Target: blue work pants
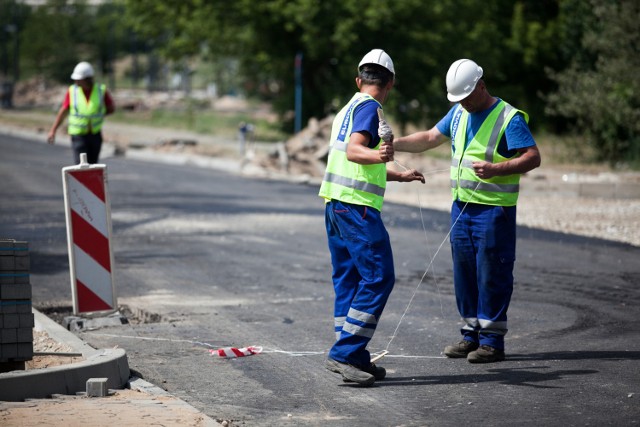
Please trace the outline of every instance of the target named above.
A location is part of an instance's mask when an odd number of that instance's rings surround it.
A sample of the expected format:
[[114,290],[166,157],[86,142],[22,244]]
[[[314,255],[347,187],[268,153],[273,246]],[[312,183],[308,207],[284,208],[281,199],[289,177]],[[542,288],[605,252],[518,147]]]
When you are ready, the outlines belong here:
[[507,312],[513,290],[513,269],[515,260],[516,234],[516,207],[492,206],[454,201],[451,210],[452,231],[450,237],[453,261],[454,285],[458,310],[465,323],[461,331],[463,339],[504,350],[504,336],[507,332]]
[[335,291],[334,321],[337,340],[330,351],[329,357],[340,362],[365,367],[370,366],[370,353],[365,349],[372,337],[395,282],[395,276],[392,252],[389,237],[378,210],[370,207],[345,203],[335,200],[326,203],[325,222],[333,269],[332,277]]

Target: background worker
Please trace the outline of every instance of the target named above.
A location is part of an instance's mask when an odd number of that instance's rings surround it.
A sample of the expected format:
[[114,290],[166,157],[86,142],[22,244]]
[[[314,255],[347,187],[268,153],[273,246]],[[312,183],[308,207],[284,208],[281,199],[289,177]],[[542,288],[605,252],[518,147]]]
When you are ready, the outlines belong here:
[[419,152],[437,147],[449,139],[452,143],[451,186],[453,201],[451,212],[452,230],[450,236],[453,261],[454,285],[458,310],[465,324],[461,329],[462,339],[459,343],[445,347],[444,355],[454,358],[466,357],[470,363],[488,363],[505,360],[504,337],[507,332],[507,313],[513,289],[513,273],[516,243],[516,205],[518,197],[520,175],[540,166],[541,158],[528,126],[528,115],[498,98],[491,96],[482,77],[484,71],[471,59],[459,59],[452,64],[446,76],[448,99],[455,104],[444,118],[429,130],[415,133],[393,141],[396,151]]
[[[334,315],[336,341],[330,351],[326,366],[332,372],[340,373],[344,380],[369,385],[385,377],[386,369],[373,365],[366,347],[373,335],[395,281],[394,265],[389,237],[380,215],[387,180],[407,182],[419,180],[424,183],[424,175],[414,170],[399,172],[388,169],[385,163],[393,160],[392,134],[386,123],[379,121],[377,110],[382,106],[394,84],[395,73],[392,60],[383,50],[374,49],[362,58],[355,81],[359,90],[336,116],[333,123],[326,171],[319,193],[326,201],[325,222],[333,269],[332,278],[335,292]],[[382,142],[379,136],[379,125],[386,141]]]
[[74,69],[71,78],[74,82],[69,88],[66,94],[47,139],[49,144],[54,144],[57,129],[68,115],[68,132],[71,138],[75,164],[80,163],[80,153],[86,153],[88,163],[98,163],[102,142],[102,135],[101,131],[105,116],[115,112],[115,106],[112,98],[104,84],[95,84],[93,79],[94,73],[93,67],[88,62],[79,62]]

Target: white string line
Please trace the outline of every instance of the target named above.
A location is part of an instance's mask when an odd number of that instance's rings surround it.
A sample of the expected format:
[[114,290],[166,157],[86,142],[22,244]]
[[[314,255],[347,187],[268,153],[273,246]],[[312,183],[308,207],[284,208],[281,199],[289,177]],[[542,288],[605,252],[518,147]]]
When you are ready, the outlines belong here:
[[[421,222],[425,239],[425,248],[427,252],[427,258],[432,260],[435,258],[435,254],[432,258],[431,252],[429,248],[429,242],[425,224],[423,211],[419,188],[416,186],[416,192]],[[435,272],[435,269],[432,269],[432,276],[434,284],[435,285],[441,310],[441,314],[444,318],[444,312],[443,303],[438,284]],[[450,171],[450,167],[445,169],[439,169],[428,172],[422,172],[423,176],[428,175],[436,174],[437,173]],[[409,169],[394,159],[394,163],[406,171]],[[428,270],[428,267],[426,272],[425,270],[425,275]],[[422,278],[424,280],[424,274]]]
[[[423,282],[434,261],[442,247],[449,237],[452,231],[466,208],[469,202],[466,202],[459,214],[436,251],[435,255],[431,258],[430,262],[422,276],[411,297],[386,347],[384,351],[388,351],[388,350],[396,336],[400,326],[406,315],[419,288]],[[470,197],[473,197],[481,182],[478,182]],[[394,163],[406,170],[409,170],[395,160]],[[422,222],[423,230],[426,235],[426,228]],[[420,199],[418,199],[421,213],[422,212]],[[441,311],[442,309],[442,300],[441,302]],[[385,356],[389,358],[389,355]]]
[[[88,334],[98,336],[114,338],[123,338],[148,341],[156,341],[182,343],[188,343],[217,349],[220,346],[215,346],[211,344],[199,341],[179,339],[173,339],[158,337],[149,337],[126,335],[109,334],[92,332],[85,332]],[[265,347],[261,347],[262,349],[261,353],[283,354],[294,357],[323,355],[327,353],[326,351],[288,351]],[[427,358],[431,359],[444,358],[441,356],[405,355],[387,355],[384,357],[399,358],[413,358],[418,359]]]
[[[400,326],[409,309],[416,294],[424,279],[431,268],[435,259],[457,223],[460,217],[466,208],[467,202],[454,222],[429,263],[413,293],[405,310],[403,313],[385,350],[377,353],[388,352],[389,347],[396,336]],[[213,348],[219,347],[211,344],[199,341],[156,337],[147,337],[122,335],[88,332],[88,334],[107,337],[118,338],[125,338],[141,340],[187,343]],[[262,353],[272,353],[285,354],[293,357],[315,355],[322,355],[327,352],[307,351],[286,351],[263,347]],[[385,354],[385,357],[394,358],[437,359],[445,357],[441,356],[401,355]],[[428,250],[428,244],[427,235],[419,192],[417,194],[422,226]],[[450,169],[441,169],[422,174],[425,175],[433,174],[449,170]],[[440,297],[439,289],[433,269],[432,272],[435,284]],[[394,160],[394,163],[405,170],[409,169]],[[475,193],[480,183],[478,183],[474,189],[471,196]],[[443,312],[442,299],[440,298],[441,311]]]

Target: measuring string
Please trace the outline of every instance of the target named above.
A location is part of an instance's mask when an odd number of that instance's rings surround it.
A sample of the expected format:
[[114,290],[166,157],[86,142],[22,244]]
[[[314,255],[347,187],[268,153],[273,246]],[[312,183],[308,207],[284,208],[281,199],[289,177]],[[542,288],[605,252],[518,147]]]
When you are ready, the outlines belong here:
[[[431,268],[435,259],[440,251],[442,247],[449,237],[451,233],[467,206],[469,202],[466,202],[441,243],[430,261],[418,284],[414,290],[404,311],[385,349],[381,354],[387,354],[392,342],[396,337],[401,324],[409,309],[418,290],[422,284],[427,274]],[[423,230],[426,238],[427,233],[423,218],[421,201],[418,193],[418,202]],[[435,273],[432,271],[434,282],[436,286],[440,301],[441,311],[443,311],[442,300],[439,293],[439,289],[435,277]],[[394,160],[395,164],[405,170],[410,170],[395,160]],[[472,198],[481,182],[478,182],[471,195]],[[448,169],[433,171],[430,174],[443,171]]]

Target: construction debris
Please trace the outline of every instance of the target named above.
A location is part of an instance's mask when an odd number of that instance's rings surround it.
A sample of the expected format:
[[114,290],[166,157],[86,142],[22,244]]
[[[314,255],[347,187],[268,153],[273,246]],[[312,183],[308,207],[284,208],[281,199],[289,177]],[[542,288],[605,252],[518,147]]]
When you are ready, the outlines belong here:
[[310,119],[307,127],[296,134],[283,144],[278,144],[266,157],[259,160],[258,164],[264,168],[294,175],[307,175],[313,177],[323,177],[329,150],[329,140],[334,116],[329,116],[321,120]]

